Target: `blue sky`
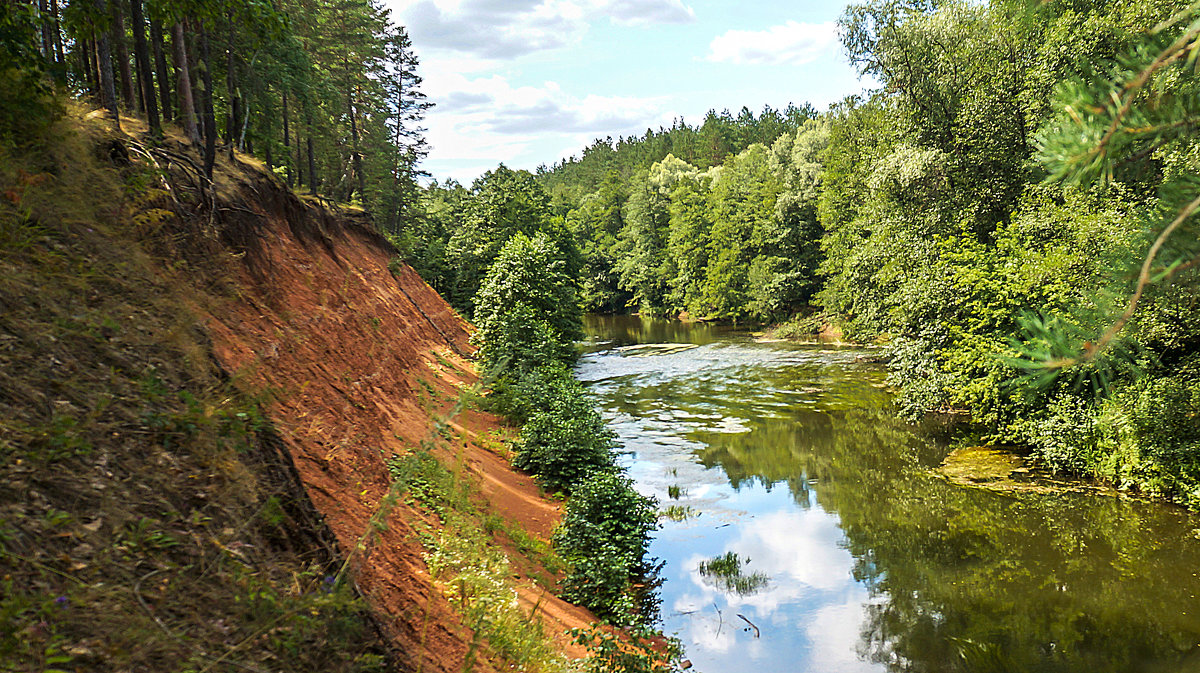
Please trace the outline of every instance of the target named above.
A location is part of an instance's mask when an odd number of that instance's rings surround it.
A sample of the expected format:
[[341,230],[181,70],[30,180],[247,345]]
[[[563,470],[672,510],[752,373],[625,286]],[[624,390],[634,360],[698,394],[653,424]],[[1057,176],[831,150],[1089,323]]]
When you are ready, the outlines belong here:
[[439,179],[454,178],[465,183],[499,163],[531,170],[575,154],[597,137],[629,135],[670,124],[676,116],[696,124],[708,109],[753,110],[810,102],[820,109],[865,87],[845,58],[837,39],[835,23],[845,2],[735,2],[706,0],[385,0],[397,22],[407,26],[420,60],[425,92],[437,106],[427,115],[428,139],[433,148],[423,167]]

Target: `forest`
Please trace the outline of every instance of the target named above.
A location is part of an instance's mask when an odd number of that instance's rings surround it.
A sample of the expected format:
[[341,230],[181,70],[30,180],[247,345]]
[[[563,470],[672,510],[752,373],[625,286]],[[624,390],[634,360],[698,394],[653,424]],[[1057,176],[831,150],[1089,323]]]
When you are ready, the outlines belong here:
[[1030,447],[1038,461],[1059,473],[1089,477],[1200,508],[1200,324],[1196,217],[1199,92],[1195,73],[1200,22],[1187,3],[1154,0],[978,3],[878,0],[849,6],[838,25],[843,47],[860,72],[881,84],[819,112],[811,105],[709,113],[698,126],[683,121],[633,137],[598,139],[576,156],[531,173],[499,166],[467,186],[435,182],[421,190],[421,216],[395,239],[407,258],[450,301],[470,316],[480,279],[510,236],[541,232],[554,241],[586,312],[627,312],[780,326],[779,334],[810,335],[828,324],[852,342],[884,344],[900,414],[913,420],[936,412],[965,418],[975,441]]
[[8,3],[0,23],[0,132],[7,143],[33,139],[62,112],[58,91],[99,104],[118,125],[122,114],[138,115],[152,138],[173,132],[202,147],[201,168],[210,180],[217,151],[255,155],[286,184],[316,197],[366,209],[383,230],[398,231],[412,213],[420,171],[416,164],[428,153],[422,120],[430,105],[422,91],[417,58],[405,28],[395,23],[379,0],[301,0],[238,2],[227,0],[40,0]]

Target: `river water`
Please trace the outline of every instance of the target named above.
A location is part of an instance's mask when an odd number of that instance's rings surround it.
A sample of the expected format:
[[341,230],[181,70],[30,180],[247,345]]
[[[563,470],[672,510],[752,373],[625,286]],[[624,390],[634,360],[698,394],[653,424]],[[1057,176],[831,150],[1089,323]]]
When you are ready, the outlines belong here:
[[781,343],[758,343],[747,333],[720,327],[621,316],[586,318],[589,347],[577,370],[628,453],[626,462],[639,490],[657,498],[666,515],[649,552],[663,561],[662,628],[680,637],[696,670],[708,673],[883,671],[1078,671],[1083,673],[1200,670],[1200,519],[1173,507],[1084,494],[1010,496],[952,485],[930,474],[948,450],[928,435],[895,419],[881,366],[869,363],[868,351]]

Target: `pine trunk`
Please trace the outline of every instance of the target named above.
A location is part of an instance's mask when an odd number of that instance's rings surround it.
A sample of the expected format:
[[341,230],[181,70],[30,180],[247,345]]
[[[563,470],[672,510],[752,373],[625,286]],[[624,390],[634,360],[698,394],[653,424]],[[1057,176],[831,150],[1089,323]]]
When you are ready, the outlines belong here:
[[142,0],[129,0],[130,8],[130,21],[134,39],[135,56],[143,108],[147,116],[151,136],[157,138],[162,137],[162,130],[160,122],[152,73],[148,41],[146,35],[146,28],[143,10]]
[[294,183],[293,174],[291,168],[291,156],[289,130],[288,96],[285,89],[282,94],[283,143],[285,154],[285,169],[289,188],[294,187]]
[[[357,125],[356,111],[352,93],[348,95],[348,107],[352,138],[352,148],[353,152],[352,159],[358,190],[360,202],[365,203],[365,178],[363,174],[363,166],[362,157],[359,145],[359,137]],[[348,196],[347,201],[350,200]]]
[[172,99],[166,57],[164,51],[164,40],[161,22],[157,20],[150,20],[150,28],[151,46],[156,69],[156,77],[160,96],[162,117],[164,121],[169,121],[173,118],[172,109]]
[[203,137],[203,101],[201,63],[198,38],[200,23],[194,19],[185,19],[183,25],[184,32],[186,37],[185,45],[189,71],[189,79],[191,86],[191,92],[193,104],[193,113],[200,126],[200,133],[199,137]]
[[188,139],[194,143],[198,143],[200,138],[194,101],[187,44],[183,24],[180,20],[173,25],[173,43],[175,54],[175,61],[178,72],[178,97],[179,107],[185,133]]
[[234,48],[235,25],[233,21],[229,21],[226,45],[226,80],[229,109],[226,121],[226,139],[229,149],[230,157],[233,158],[239,124],[240,105],[238,98],[238,87]]
[[211,180],[215,163],[216,126],[213,102],[212,77],[211,67],[212,61],[207,27],[201,22],[200,26],[201,58],[201,65],[203,81],[203,108],[204,142],[204,169],[206,177]]
[[56,58],[56,63],[61,64],[66,63],[62,39],[61,21],[58,4],[58,0],[51,0],[50,4],[53,21],[53,40]]
[[[302,187],[304,183],[304,165],[302,161],[301,146],[302,145],[299,133],[297,133],[296,144],[295,167],[296,165],[297,173],[296,182],[298,186]],[[291,157],[289,154],[289,161],[292,161]]]
[[44,59],[47,63],[54,62],[55,58],[54,54],[53,43],[51,36],[51,22],[49,18],[49,9],[47,0],[38,0],[38,8],[41,38],[42,54]]
[[127,110],[132,110],[136,104],[128,53],[125,40],[124,18],[120,0],[110,0],[110,6],[112,21],[109,38],[111,46],[110,53],[116,60],[115,72],[120,74],[120,82],[121,104]]
[[[113,67],[108,36],[102,31],[97,31],[96,47],[97,63],[97,74],[101,102],[119,128],[120,123],[115,84],[113,77]],[[101,14],[104,10],[104,0],[93,0],[94,8]]]
[[94,40],[86,39],[76,43],[77,50],[76,51],[82,63],[82,67],[85,86],[88,91],[96,100],[100,100],[101,96],[99,86],[95,78],[95,69],[93,65],[94,49]]
[[310,103],[306,101],[305,108],[305,118],[306,126],[305,131],[307,146],[307,155],[310,191],[314,196],[317,192],[317,184],[315,162],[313,138],[312,137],[312,116]]

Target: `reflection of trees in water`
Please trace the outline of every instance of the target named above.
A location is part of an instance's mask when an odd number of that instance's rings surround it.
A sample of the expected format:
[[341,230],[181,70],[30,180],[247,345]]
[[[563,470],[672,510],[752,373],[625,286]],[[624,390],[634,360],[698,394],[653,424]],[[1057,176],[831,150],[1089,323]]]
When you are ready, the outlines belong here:
[[686,323],[670,320],[655,319],[644,316],[632,315],[588,315],[584,317],[585,333],[602,335],[606,339],[612,340],[616,345],[663,343],[695,343],[699,344],[712,343],[731,330],[722,326],[705,323]]
[[734,485],[758,481],[767,487],[785,482],[802,508],[814,497],[824,509],[839,516],[858,579],[870,588],[878,602],[868,606],[859,655],[897,671],[1085,671],[1089,672],[1200,670],[1200,604],[1188,597],[1200,593],[1200,544],[1179,538],[1183,514],[1163,507],[1076,495],[1010,497],[951,485],[919,469],[931,460],[907,428],[893,420],[886,406],[860,412],[797,411],[792,418],[757,421],[751,434],[706,433],[698,438],[708,445],[699,455],[706,467],[721,465]]

